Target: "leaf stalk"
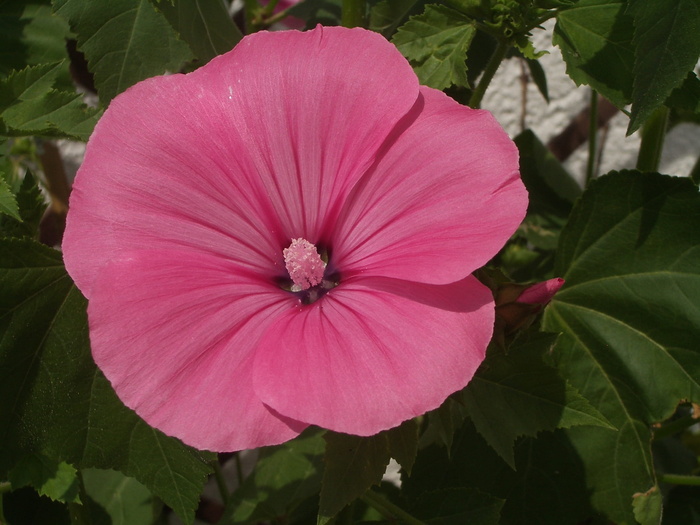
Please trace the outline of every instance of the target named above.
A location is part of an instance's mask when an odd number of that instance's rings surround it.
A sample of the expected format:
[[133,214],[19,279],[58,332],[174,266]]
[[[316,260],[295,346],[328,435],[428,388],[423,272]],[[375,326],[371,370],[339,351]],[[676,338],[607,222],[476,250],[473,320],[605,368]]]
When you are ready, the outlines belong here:
[[424,525],[426,524],[392,503],[383,496],[369,489],[361,498],[365,503],[379,512],[386,518],[391,521],[397,520],[408,525]]
[[664,483],[676,485],[696,486],[700,486],[700,476],[689,475],[667,474],[659,476],[659,482]]

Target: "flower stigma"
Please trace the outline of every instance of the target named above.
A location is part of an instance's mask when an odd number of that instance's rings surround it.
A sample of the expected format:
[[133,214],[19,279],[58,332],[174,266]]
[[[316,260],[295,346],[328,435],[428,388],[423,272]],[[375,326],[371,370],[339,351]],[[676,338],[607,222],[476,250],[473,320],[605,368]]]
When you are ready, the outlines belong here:
[[286,268],[292,283],[288,290],[298,293],[302,304],[308,304],[313,303],[338,284],[337,279],[324,278],[327,269],[327,265],[315,245],[302,238],[292,239],[290,246],[283,250],[283,254]]
[[302,238],[293,239],[289,247],[284,249],[283,252],[286,268],[293,282],[292,291],[301,291],[306,290],[321,283],[325,272],[326,264],[322,259],[314,245]]

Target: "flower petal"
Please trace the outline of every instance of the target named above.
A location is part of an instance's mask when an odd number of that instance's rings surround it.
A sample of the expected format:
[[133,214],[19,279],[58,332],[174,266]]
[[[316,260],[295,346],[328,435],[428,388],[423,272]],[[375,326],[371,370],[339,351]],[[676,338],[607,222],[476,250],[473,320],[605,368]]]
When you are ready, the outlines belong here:
[[75,181],[64,244],[66,267],[88,299],[98,270],[120,250],[193,248],[209,253],[222,254],[251,272],[285,272],[280,252],[292,238],[302,237],[313,243],[330,234],[323,229],[336,216],[348,192],[372,162],[379,148],[399,120],[408,112],[418,97],[417,78],[399,52],[381,36],[367,31],[321,27],[306,33],[291,31],[254,34],[243,39],[235,49],[188,75],[160,77],[141,82],[115,98],[91,136],[84,163]]
[[113,262],[103,269],[94,289],[88,309],[93,357],[123,402],[151,425],[197,448],[219,451],[229,451],[281,443],[294,437],[306,426],[298,422],[281,419],[269,411],[255,395],[252,383],[253,359],[255,346],[265,328],[294,303],[293,298],[269,285],[237,274],[235,264],[209,255],[183,252],[140,252]]
[[364,273],[443,285],[458,280],[484,264],[498,252],[523,219],[527,206],[527,193],[519,177],[517,149],[489,112],[463,107],[440,92],[422,87],[423,106],[418,117],[391,142],[375,167],[357,184],[340,219],[333,240],[333,264],[345,275]]
[[438,407],[447,396],[466,385],[482,361],[493,330],[494,314],[493,297],[487,288],[471,276],[459,282],[444,286],[429,285],[382,278],[363,278],[343,283],[317,302],[284,314],[269,328],[258,349],[254,366],[254,385],[259,398],[276,411],[290,418],[336,431],[360,435],[371,435]]

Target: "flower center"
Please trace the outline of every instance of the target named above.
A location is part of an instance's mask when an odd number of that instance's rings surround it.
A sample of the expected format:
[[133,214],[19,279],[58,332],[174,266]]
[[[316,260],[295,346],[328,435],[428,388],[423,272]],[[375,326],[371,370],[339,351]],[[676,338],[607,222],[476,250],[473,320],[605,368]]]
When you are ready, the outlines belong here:
[[283,254],[286,268],[293,283],[292,291],[302,291],[321,284],[323,280],[326,264],[322,259],[314,245],[302,238],[293,239],[289,247],[283,250]]

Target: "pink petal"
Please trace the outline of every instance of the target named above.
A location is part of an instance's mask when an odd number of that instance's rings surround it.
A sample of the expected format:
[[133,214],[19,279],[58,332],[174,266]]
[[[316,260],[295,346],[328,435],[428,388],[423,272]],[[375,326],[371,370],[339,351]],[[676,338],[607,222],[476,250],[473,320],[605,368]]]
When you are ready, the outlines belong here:
[[523,219],[527,206],[527,193],[519,177],[517,149],[489,112],[462,107],[439,91],[422,87],[423,107],[414,109],[421,113],[395,138],[377,164],[357,185],[339,222],[333,241],[333,264],[345,274],[365,273],[436,284],[446,284],[460,279],[484,264],[498,252]]
[[565,281],[561,278],[555,278],[542,282],[533,284],[522,292],[519,296],[516,301],[521,303],[534,304],[547,304],[563,285]]
[[382,278],[358,278],[342,284],[315,303],[286,312],[270,327],[257,352],[254,368],[254,388],[264,403],[285,416],[336,431],[360,435],[372,435],[439,406],[447,396],[467,385],[483,358],[493,330],[494,308],[492,293],[472,276],[446,286],[427,285]]
[[239,274],[236,265],[209,255],[184,252],[148,252],[142,251],[113,262],[103,269],[94,287],[88,310],[92,350],[95,361],[111,383],[120,399],[151,425],[197,448],[219,451],[230,451],[280,443],[295,437],[306,425],[273,415],[259,400],[253,390],[252,378],[255,346],[264,330],[295,303],[293,297],[268,284]]
[[154,78],[135,85],[113,101],[90,139],[85,161],[75,181],[64,244],[65,262],[71,275],[88,299],[97,273],[119,250],[148,249],[193,249],[227,257],[251,272],[284,273],[281,251],[292,238],[302,237],[313,243],[330,234],[322,229],[337,213],[351,187],[373,161],[377,151],[399,119],[408,112],[418,96],[417,79],[405,59],[380,35],[361,30],[319,27],[306,33],[292,31],[251,34],[234,49],[191,74]]

